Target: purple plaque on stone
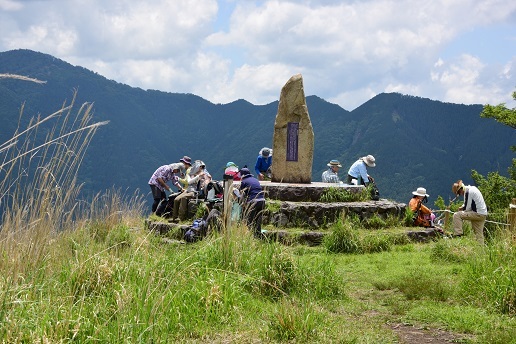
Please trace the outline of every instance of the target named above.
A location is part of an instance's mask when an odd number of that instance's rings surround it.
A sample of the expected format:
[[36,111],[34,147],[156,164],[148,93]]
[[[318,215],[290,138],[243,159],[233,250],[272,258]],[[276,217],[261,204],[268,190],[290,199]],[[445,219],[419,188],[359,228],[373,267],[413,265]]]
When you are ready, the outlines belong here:
[[298,161],[298,144],[299,126],[299,122],[288,122],[287,129],[287,144],[286,161]]

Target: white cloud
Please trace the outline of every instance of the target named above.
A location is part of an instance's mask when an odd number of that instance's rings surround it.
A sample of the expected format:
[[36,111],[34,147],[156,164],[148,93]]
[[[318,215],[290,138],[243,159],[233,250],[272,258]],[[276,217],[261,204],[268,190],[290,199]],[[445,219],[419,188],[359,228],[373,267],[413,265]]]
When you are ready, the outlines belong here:
[[0,10],[5,11],[17,11],[21,9],[22,8],[22,4],[19,3],[19,2],[11,0],[0,0]]
[[[444,50],[457,45],[457,40],[467,33],[507,22],[502,37],[516,37],[515,24],[509,20],[516,14],[516,2],[503,0],[445,0],[429,1],[399,0],[339,1],[335,0],[303,1],[161,0],[138,2],[126,0],[99,1],[28,1],[0,0],[0,50],[27,48],[51,54],[70,62],[93,70],[109,78],[138,87],[197,94],[211,101],[225,103],[241,98],[257,104],[267,103],[278,99],[281,88],[293,74],[303,73],[306,95],[315,94],[350,110],[381,92],[399,92],[446,101],[462,103],[506,102],[516,84],[514,73],[515,45],[506,44],[504,49],[497,50],[497,62],[490,61],[487,54],[474,54],[482,44],[467,45],[468,51],[443,54]],[[227,31],[213,32],[214,27],[224,27]],[[229,25],[220,25],[223,20],[229,21]]]

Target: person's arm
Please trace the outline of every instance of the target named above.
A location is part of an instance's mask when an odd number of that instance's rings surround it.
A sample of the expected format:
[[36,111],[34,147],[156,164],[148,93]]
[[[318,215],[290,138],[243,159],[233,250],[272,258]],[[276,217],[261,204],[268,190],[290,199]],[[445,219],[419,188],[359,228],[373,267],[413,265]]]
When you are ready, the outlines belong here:
[[262,174],[260,173],[260,169],[262,164],[262,158],[263,157],[259,156],[258,157],[255,164],[255,171],[257,175],[258,175]]
[[360,175],[362,179],[365,184],[365,185],[369,184],[369,177],[367,173],[367,170],[365,166],[365,165],[364,161],[361,165],[360,163],[359,169]]
[[168,191],[172,192],[172,190],[161,177],[158,177],[157,179],[158,183],[162,186],[164,190],[168,190]]
[[192,185],[196,184],[201,176],[205,174],[203,172],[195,176],[187,175],[187,179],[188,185]]
[[432,213],[431,209],[430,209],[426,206],[422,204],[420,208],[420,211],[424,214],[430,214]]
[[183,188],[180,182],[179,181],[179,177],[175,176],[174,177],[172,180],[173,185],[179,190],[177,191],[182,191],[183,189]]
[[463,205],[459,208],[459,210],[463,210],[465,211],[470,210],[470,203],[469,196],[469,192],[467,189],[464,194],[464,201]]

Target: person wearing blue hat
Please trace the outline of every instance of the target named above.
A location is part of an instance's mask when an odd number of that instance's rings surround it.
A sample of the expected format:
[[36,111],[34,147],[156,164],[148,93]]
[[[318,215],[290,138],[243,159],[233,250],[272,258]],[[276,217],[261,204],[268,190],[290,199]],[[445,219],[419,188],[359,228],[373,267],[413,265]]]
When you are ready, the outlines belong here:
[[263,191],[259,181],[254,177],[245,165],[239,172],[241,177],[241,181],[239,189],[241,193],[241,197],[243,204],[243,213],[246,218],[246,225],[252,230],[255,237],[261,237],[261,232],[262,214],[265,207],[265,200]]
[[329,183],[340,183],[340,180],[338,174],[339,168],[343,167],[342,166],[338,160],[332,160],[326,165],[329,167],[326,171],[322,173],[322,182]]

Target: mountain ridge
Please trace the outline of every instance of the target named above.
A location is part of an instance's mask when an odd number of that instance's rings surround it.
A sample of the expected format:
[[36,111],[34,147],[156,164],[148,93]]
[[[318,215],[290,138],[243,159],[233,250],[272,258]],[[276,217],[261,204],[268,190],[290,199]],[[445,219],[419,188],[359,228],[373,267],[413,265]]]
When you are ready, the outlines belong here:
[[[22,49],[0,53],[0,73],[18,74],[46,81],[43,85],[11,80],[0,80],[0,115],[6,124],[0,134],[0,142],[7,140],[14,132],[21,104],[25,103],[26,118],[39,114],[49,114],[59,109],[65,99],[73,97],[73,90],[78,90],[76,104],[94,101],[94,121],[110,120],[110,125],[98,131],[92,142],[79,175],[80,179],[86,181],[85,190],[94,193],[113,186],[148,193],[147,181],[157,167],[177,160],[184,155],[205,161],[213,177],[220,180],[225,162],[232,161],[252,167],[261,147],[271,146],[278,101],[256,106],[242,98],[226,104],[215,104],[199,96],[187,93],[173,93],[156,90],[145,90],[116,82],[79,66],[74,66],[50,55]],[[468,105],[448,103],[397,93],[381,93],[350,112],[315,95],[306,98],[315,138],[312,180],[319,181],[329,159],[339,159],[343,165],[340,174],[343,180],[349,166],[360,156],[371,154],[377,158],[377,167],[368,171],[376,178],[382,197],[408,202],[412,191],[421,186],[426,187],[433,201],[437,195],[449,197],[451,184],[459,178],[471,183],[470,172],[473,168],[483,174],[495,170],[505,175],[512,158],[509,147],[516,139],[515,131],[492,120],[479,117],[483,105]]]

